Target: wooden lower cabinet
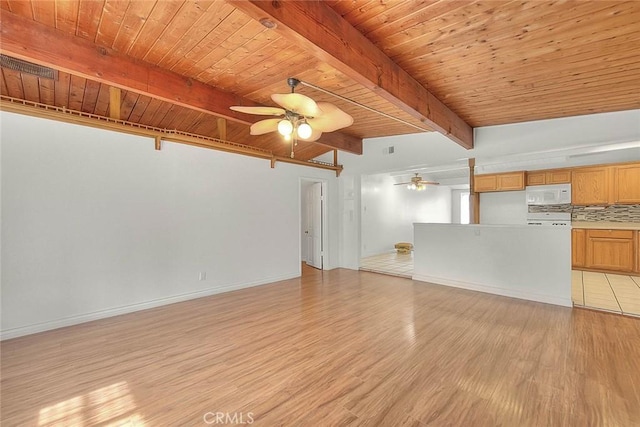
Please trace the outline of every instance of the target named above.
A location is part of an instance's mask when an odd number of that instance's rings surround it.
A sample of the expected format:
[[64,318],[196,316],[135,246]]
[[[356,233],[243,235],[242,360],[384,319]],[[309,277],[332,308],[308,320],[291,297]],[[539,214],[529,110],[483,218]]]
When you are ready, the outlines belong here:
[[586,253],[586,229],[572,229],[572,267],[585,267]]
[[636,231],[635,244],[635,273],[639,274],[640,276],[640,231]]
[[586,255],[584,267],[601,270],[632,273],[635,269],[635,243],[634,232],[631,230],[594,230],[590,229],[586,231]]

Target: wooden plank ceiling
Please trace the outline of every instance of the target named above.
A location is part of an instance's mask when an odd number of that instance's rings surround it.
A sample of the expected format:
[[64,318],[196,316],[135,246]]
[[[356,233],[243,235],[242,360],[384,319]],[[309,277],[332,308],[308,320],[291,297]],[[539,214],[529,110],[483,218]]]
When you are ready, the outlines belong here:
[[[640,108],[640,30],[640,2],[574,1],[411,1],[352,0],[325,2],[469,125],[474,127],[610,111]],[[232,1],[42,1],[0,1],[2,17],[20,17],[28,24],[45,26],[131,58],[263,105],[273,105],[270,94],[287,92],[286,77],[293,76],[400,119],[396,121],[302,85],[296,90],[319,101],[332,102],[354,117],[354,125],[340,131],[350,137],[364,138],[412,133],[430,129],[422,121],[287,38],[240,11]],[[108,116],[110,83],[86,78],[69,70],[59,72],[57,82],[2,68],[2,95]],[[122,119],[163,128],[219,137],[218,122],[213,114],[129,90],[122,93]],[[226,134],[229,140],[271,150],[286,157],[289,147],[276,135],[250,136],[246,123],[228,121]],[[300,143],[295,157],[304,161],[331,150],[318,143]]]

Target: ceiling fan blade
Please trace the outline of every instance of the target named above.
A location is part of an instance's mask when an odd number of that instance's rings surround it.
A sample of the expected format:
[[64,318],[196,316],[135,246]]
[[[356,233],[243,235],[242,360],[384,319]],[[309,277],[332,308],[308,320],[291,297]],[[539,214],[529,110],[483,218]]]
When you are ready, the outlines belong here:
[[316,141],[320,138],[323,133],[322,131],[315,129],[312,126],[312,133],[310,137],[308,138],[304,138],[298,137],[299,140],[310,142]]
[[232,109],[231,110],[249,114],[262,115],[280,116],[285,114],[285,110],[281,108],[277,107],[257,106],[258,107],[244,106],[232,106],[228,108]]
[[420,182],[419,180],[419,184],[428,185],[440,185],[440,183],[439,182],[429,181],[425,181],[421,180]]
[[290,93],[288,94],[272,94],[271,96],[272,100],[287,110],[294,112],[307,117],[314,117],[322,115],[323,111],[319,107],[317,103],[312,99],[304,95],[296,93]]
[[321,116],[316,117],[307,120],[311,127],[325,132],[331,132],[349,126],[353,123],[353,118],[349,115],[331,103],[322,102],[318,102],[319,107],[323,113]]
[[412,183],[410,182],[406,182],[402,183],[396,183],[393,185],[408,185]]
[[260,135],[271,132],[277,131],[278,124],[281,119],[279,117],[275,119],[268,119],[262,120],[252,124],[250,128],[250,135]]

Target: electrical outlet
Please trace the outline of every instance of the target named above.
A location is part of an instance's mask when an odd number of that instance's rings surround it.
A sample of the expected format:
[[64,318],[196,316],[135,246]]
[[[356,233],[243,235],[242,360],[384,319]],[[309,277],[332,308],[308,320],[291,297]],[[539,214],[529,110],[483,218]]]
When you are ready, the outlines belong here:
[[206,280],[206,272],[200,272],[199,275],[199,280],[202,281]]

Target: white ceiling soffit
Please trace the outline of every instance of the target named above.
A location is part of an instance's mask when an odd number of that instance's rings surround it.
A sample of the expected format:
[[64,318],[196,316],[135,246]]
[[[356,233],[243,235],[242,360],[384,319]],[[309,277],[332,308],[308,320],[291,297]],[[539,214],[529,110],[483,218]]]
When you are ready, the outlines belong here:
[[505,171],[547,169],[598,163],[597,158],[602,158],[601,162],[606,163],[613,161],[632,161],[640,159],[640,141],[627,142],[602,145],[589,145],[521,154],[488,158],[476,158],[475,173],[488,173]]

